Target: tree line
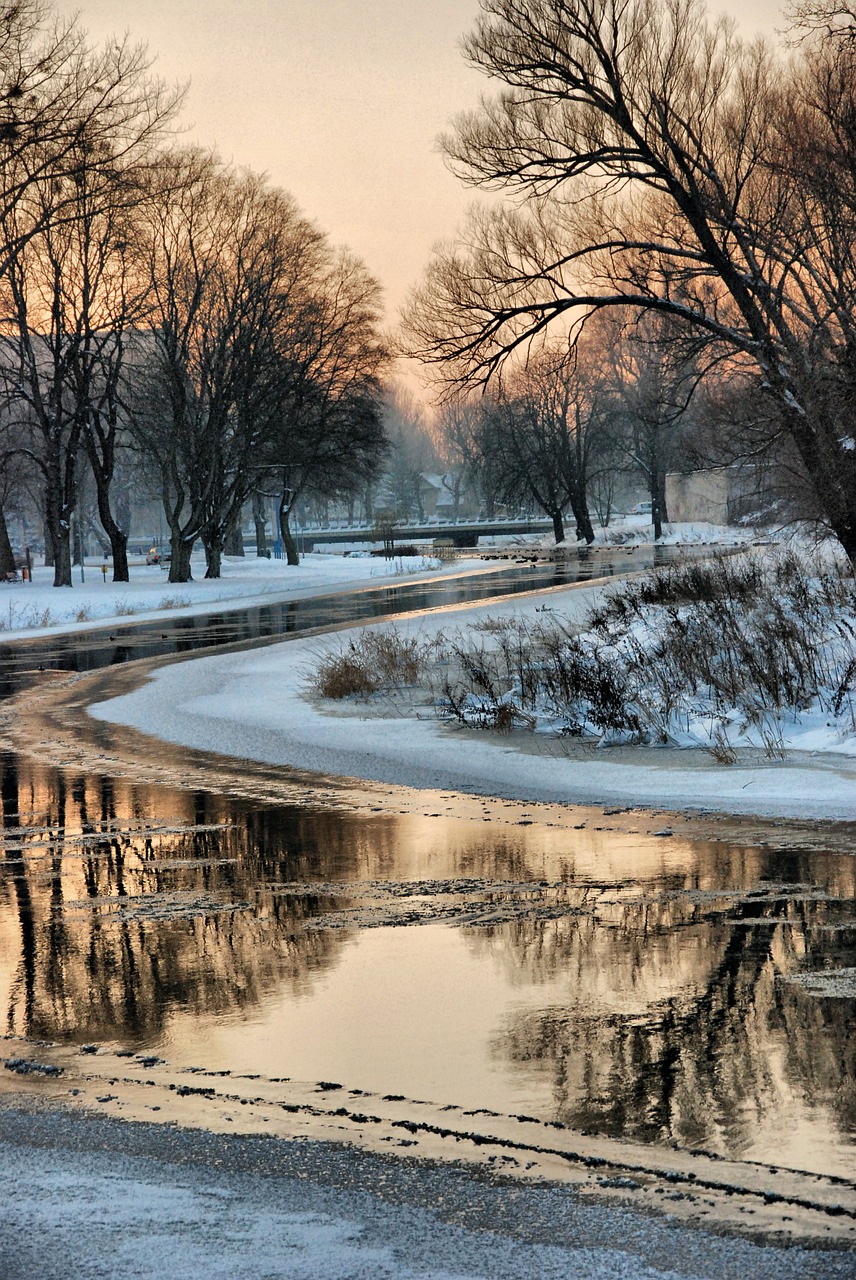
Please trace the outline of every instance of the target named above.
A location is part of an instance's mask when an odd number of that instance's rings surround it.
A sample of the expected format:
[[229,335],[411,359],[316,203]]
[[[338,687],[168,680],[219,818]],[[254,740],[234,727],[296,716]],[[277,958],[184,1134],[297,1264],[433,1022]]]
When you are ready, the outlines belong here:
[[443,510],[454,518],[463,510],[492,520],[503,514],[540,511],[551,519],[556,543],[570,536],[590,544],[596,539],[596,524],[605,527],[644,491],[656,540],[668,521],[667,474],[734,466],[728,503],[730,516],[759,522],[791,512],[812,510],[776,451],[768,409],[745,376],[715,367],[709,353],[686,339],[671,317],[651,312],[640,317],[618,307],[589,318],[583,332],[561,331],[532,342],[525,358],[490,380],[486,388],[453,388],[430,416],[401,390],[386,401],[385,423],[390,445],[384,481],[389,499],[402,518],[425,519],[420,485],[427,472],[444,491]]
[[28,490],[44,524],[46,557],[58,586],[71,584],[73,518],[86,485],[93,491],[100,527],[109,543],[114,581],[128,581],[128,489],[159,497],[171,544],[170,582],[187,581],[194,544],[204,546],[207,576],[219,576],[222,553],[251,500],[262,532],[264,497],[276,493],[288,558],[297,558],[288,518],[295,502],[307,492],[341,496],[365,484],[378,469],[384,446],[381,379],[389,356],[380,334],[380,288],[357,257],[332,245],[290,197],[255,173],[224,164],[212,151],[181,145],[175,125],[183,94],[154,76],[146,50],[124,38],[93,48],[75,21],[62,22],[42,0],[4,0],[0,13],[0,573],[14,565],[3,505]]
[[549,333],[573,342],[607,312],[643,329],[661,321],[668,345],[697,367],[699,378],[719,374],[718,398],[749,398],[744,453],[772,447],[800,484],[808,503],[856,563],[856,435],[852,407],[856,385],[856,14],[834,0],[808,0],[792,12],[789,45],[740,40],[730,19],[709,20],[702,0],[482,0],[480,19],[464,47],[470,62],[502,86],[499,93],[462,119],[443,143],[449,162],[467,184],[515,197],[475,209],[460,238],[440,248],[407,308],[408,351],[434,366],[447,389],[458,393],[524,379],[534,351]]

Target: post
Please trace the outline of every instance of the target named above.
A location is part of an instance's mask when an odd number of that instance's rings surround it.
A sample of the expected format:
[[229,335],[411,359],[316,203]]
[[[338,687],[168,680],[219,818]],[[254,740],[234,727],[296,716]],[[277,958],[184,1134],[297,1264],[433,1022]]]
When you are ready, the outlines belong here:
[[80,576],[81,584],[85,583],[83,531],[79,514],[75,521],[75,530],[78,556],[80,565]]

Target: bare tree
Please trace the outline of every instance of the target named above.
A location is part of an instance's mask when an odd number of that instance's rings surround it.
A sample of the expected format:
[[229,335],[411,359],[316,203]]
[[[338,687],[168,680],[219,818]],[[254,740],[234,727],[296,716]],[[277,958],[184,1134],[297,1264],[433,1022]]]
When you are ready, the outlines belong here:
[[481,460],[480,440],[484,408],[476,399],[460,397],[450,397],[442,403],[431,427],[431,433],[442,464],[445,469],[442,482],[452,499],[452,515],[457,519],[463,494],[469,490],[484,496],[486,486],[480,484]]
[[298,211],[293,201],[252,174],[235,175],[205,153],[186,151],[164,160],[151,206],[148,267],[152,301],[146,328],[137,341],[131,431],[138,447],[157,471],[171,542],[170,582],[188,581],[193,543],[201,538],[206,548],[207,576],[219,576],[222,550],[229,529],[252,490],[275,409],[281,400],[281,344],[294,316],[302,339],[308,302],[305,281],[316,273],[322,238]]
[[280,378],[274,385],[274,410],[264,450],[265,461],[281,469],[283,484],[279,511],[280,529],[289,565],[297,565],[300,556],[288,520],[296,502],[304,496],[348,499],[376,480],[387,445],[382,420],[382,375],[389,357],[379,331],[380,307],[378,284],[360,261],[347,251],[334,252],[324,243],[319,268],[302,282],[310,297],[298,318],[282,336],[279,356]]
[[383,408],[384,429],[390,442],[386,468],[386,483],[394,505],[405,519],[414,517],[423,522],[425,515],[422,491],[422,476],[435,471],[440,465],[437,448],[421,405],[405,386],[392,384],[387,390]]
[[[615,435],[617,444],[634,471],[644,478],[651,501],[651,518],[655,539],[662,538],[663,524],[669,520],[666,502],[666,473],[675,469],[683,449],[682,428],[687,426],[689,406],[702,376],[702,370],[682,341],[681,329],[671,317],[655,311],[646,311],[633,323],[613,329],[612,360],[615,377],[615,410],[621,424]],[[620,312],[612,317],[620,322]]]
[[576,537],[590,544],[595,540],[588,507],[588,484],[599,437],[609,416],[608,389],[590,346],[576,350],[564,343],[547,345],[510,379],[507,388],[495,399],[493,411],[488,414],[483,445],[484,455],[490,459],[499,493],[507,501],[523,495],[552,518],[556,543],[565,541],[564,516],[569,506],[574,516]]
[[610,305],[659,311],[687,324],[752,369],[773,398],[829,525],[856,563],[856,449],[849,407],[856,389],[856,200],[856,137],[851,126],[856,50],[849,38],[823,35],[791,67],[764,42],[740,43],[727,20],[710,24],[700,0],[482,0],[482,17],[465,47],[471,62],[508,87],[501,95],[464,119],[445,145],[452,163],[469,183],[514,191],[529,201],[521,209],[495,208],[474,214],[462,244],[441,250],[407,312],[413,353],[444,367],[457,384],[487,380],[506,359],[554,322],[575,323]]
[[[57,586],[71,584],[70,525],[77,497],[79,456],[88,432],[111,396],[118,364],[117,305],[125,290],[115,277],[127,235],[118,212],[128,193],[127,175],[149,157],[174,114],[180,97],[151,76],[145,50],[119,40],[92,51],[75,25],[49,27],[42,5],[26,2],[0,9],[0,65],[6,78],[0,121],[0,284],[5,312],[0,334],[0,371],[9,401],[18,405],[21,424],[30,428],[30,439],[20,446],[42,474],[46,528]],[[117,543],[118,571],[127,580],[123,548]]]

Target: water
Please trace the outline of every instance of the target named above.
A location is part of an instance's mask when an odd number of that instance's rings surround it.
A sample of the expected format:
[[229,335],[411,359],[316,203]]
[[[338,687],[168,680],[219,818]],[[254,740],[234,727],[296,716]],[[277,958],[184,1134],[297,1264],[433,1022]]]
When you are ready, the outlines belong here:
[[217,609],[202,615],[120,625],[118,620],[103,628],[0,645],[0,699],[25,688],[35,675],[44,670],[91,671],[141,658],[150,658],[292,635],[414,611],[420,611],[613,576],[666,564],[702,551],[683,547],[645,547],[592,551],[582,550],[556,561],[533,562],[521,556],[522,563],[475,575],[439,578],[426,583],[397,582],[377,587],[306,599],[288,600],[252,608]]
[[[0,868],[0,1004],[6,1033],[76,1044],[91,1042],[159,1054],[174,1063],[310,1081],[341,1081],[346,1087],[564,1122],[576,1129],[848,1176],[856,1174],[856,992],[845,971],[856,966],[856,859],[845,850],[654,837],[655,824],[641,813],[618,820],[580,810],[566,826],[548,826],[539,808],[486,802],[483,813],[462,817],[455,798],[428,793],[399,813],[366,799],[359,808],[327,807],[309,790],[303,802],[260,801],[221,791],[148,783],[2,754],[3,853]],[[816,994],[794,978],[813,971],[843,973],[834,994]],[[304,617],[352,616],[353,599],[308,604]],[[388,606],[385,589],[357,607]],[[85,639],[77,659],[85,667],[95,651]],[[169,748],[178,776],[183,755]],[[235,616],[229,628],[257,625]]]

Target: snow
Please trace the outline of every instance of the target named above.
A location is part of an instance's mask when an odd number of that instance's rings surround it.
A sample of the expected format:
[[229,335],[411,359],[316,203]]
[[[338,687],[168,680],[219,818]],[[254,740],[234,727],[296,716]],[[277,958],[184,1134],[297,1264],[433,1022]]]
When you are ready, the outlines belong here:
[[0,1111],[0,1153],[9,1194],[0,1223],[0,1272],[12,1280],[66,1280],[70,1277],[144,1277],[148,1280],[365,1280],[566,1280],[735,1280],[749,1274],[759,1280],[842,1280],[851,1273],[849,1254],[763,1244],[707,1229],[636,1211],[620,1204],[591,1204],[564,1187],[505,1183],[469,1176],[462,1168],[398,1163],[324,1143],[263,1141],[236,1134],[221,1136],[173,1128],[110,1124],[98,1118],[5,1110]]
[[[428,556],[396,557],[392,562],[371,555],[365,548],[374,544],[356,543],[337,549],[351,551],[347,556],[330,550],[305,554],[297,567],[255,556],[223,558],[221,578],[204,580],[205,564],[201,550],[192,559],[193,582],[170,585],[166,568],[131,560],[129,583],[112,583],[110,565],[103,561],[85,563],[83,583],[79,565],[73,569],[73,585],[69,588],[53,587],[53,570],[36,564],[31,582],[0,583],[0,641],[29,635],[66,633],[96,627],[106,621],[149,620],[202,613],[215,604],[251,606],[287,599],[301,599],[339,589],[358,589],[391,580],[416,581],[463,572],[496,570],[477,556],[441,561]],[[736,546],[759,536],[754,532],[699,523],[665,526],[664,544]],[[598,531],[595,547],[617,544],[630,546],[645,545],[653,540],[653,528],[645,515],[619,518],[607,529]],[[540,535],[504,535],[479,539],[482,548],[554,545]]]
[[[720,547],[736,547],[755,542],[768,535],[758,529],[716,525],[706,521],[663,523],[659,545],[714,545]],[[630,514],[613,518],[606,528],[595,527],[595,541],[593,548],[615,545],[631,546],[646,545],[655,542],[654,529],[650,514]],[[573,538],[567,538],[565,543],[573,543]]]
[[[222,750],[231,756],[391,784],[463,790],[531,801],[625,804],[800,818],[849,819],[856,817],[856,759],[818,751],[787,752],[784,760],[749,759],[728,767],[717,764],[707,752],[661,749],[579,749],[554,741],[535,751],[528,735],[489,737],[440,723],[426,707],[422,719],[394,707],[379,711],[356,703],[320,703],[308,694],[309,675],[329,640],[299,639],[259,650],[194,660],[161,668],[143,688],[91,708],[92,715],[192,748]],[[398,626],[404,634],[429,638],[442,629],[465,628],[485,618],[530,616],[552,609],[579,620],[604,588],[590,586],[558,589],[508,600],[402,619]],[[830,745],[816,726],[815,745]],[[348,631],[337,635],[335,644],[347,643]]]
[[25,635],[70,632],[94,627],[108,620],[138,620],[203,613],[215,604],[250,606],[270,603],[279,599],[302,599],[340,589],[358,589],[391,580],[415,581],[487,567],[481,560],[456,560],[443,563],[431,557],[398,557],[391,561],[380,558],[311,553],[302,557],[299,567],[288,566],[286,562],[255,557],[224,557],[221,579],[204,580],[204,557],[193,557],[194,582],[170,585],[165,568],[137,563],[130,567],[130,583],[112,583],[109,566],[105,580],[99,563],[85,565],[85,581],[80,583],[80,567],[74,568],[72,588],[54,588],[52,569],[34,566],[33,582],[0,583],[0,641]]

